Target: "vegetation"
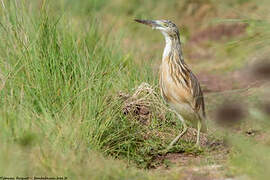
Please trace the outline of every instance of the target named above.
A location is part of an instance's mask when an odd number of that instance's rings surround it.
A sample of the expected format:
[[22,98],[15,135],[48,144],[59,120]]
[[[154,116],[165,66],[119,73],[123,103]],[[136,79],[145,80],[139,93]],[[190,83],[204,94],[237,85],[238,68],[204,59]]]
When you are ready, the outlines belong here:
[[[149,1],[131,0],[128,4],[121,0],[114,1],[104,0],[65,0],[53,1],[39,0],[33,1],[1,0],[0,17],[0,144],[0,177],[32,176],[65,177],[72,179],[183,179],[190,175],[222,178],[243,176],[255,179],[266,179],[270,176],[269,131],[269,97],[267,81],[270,76],[268,62],[269,29],[267,1],[263,5],[251,0],[228,1],[220,3],[211,0],[207,1],[196,0],[190,1]],[[210,141],[204,145],[202,150],[196,149],[191,141],[183,139],[166,155],[163,151],[181,128],[181,124],[174,115],[162,103],[158,94],[158,68],[163,46],[162,35],[132,22],[134,17],[152,19],[170,19],[180,26],[186,61],[198,75],[205,92],[210,131],[206,138]],[[156,103],[146,106],[147,115],[146,123],[140,121],[140,114],[125,111],[127,101],[143,82],[147,82],[155,93]],[[226,121],[228,119],[229,127],[218,127],[213,121]],[[194,166],[200,169],[207,167],[222,168],[194,171]],[[190,162],[183,162],[188,156]],[[257,78],[247,76],[246,72]],[[263,67],[257,65],[264,62]]]

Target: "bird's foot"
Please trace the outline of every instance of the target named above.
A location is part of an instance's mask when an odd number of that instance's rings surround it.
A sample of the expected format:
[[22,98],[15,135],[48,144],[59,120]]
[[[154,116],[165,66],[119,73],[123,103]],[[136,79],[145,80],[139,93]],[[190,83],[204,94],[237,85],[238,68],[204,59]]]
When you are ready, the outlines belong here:
[[164,151],[166,151],[167,154],[173,147],[174,146],[170,144]]
[[199,149],[197,150],[202,151],[202,148],[199,142],[197,142],[194,146],[194,148]]
[[158,151],[158,154],[161,155],[165,155],[169,152],[170,148],[168,148]]
[[187,132],[187,127],[185,123],[184,126],[184,127],[182,132],[170,143],[166,150],[169,151],[178,140]]

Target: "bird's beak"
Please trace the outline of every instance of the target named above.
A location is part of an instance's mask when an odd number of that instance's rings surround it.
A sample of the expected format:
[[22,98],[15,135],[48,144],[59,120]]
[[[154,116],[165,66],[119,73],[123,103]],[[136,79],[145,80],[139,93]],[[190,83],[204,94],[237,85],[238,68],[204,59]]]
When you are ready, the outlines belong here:
[[151,28],[163,27],[160,21],[156,20],[144,20],[134,19],[136,22],[144,24],[153,27]]

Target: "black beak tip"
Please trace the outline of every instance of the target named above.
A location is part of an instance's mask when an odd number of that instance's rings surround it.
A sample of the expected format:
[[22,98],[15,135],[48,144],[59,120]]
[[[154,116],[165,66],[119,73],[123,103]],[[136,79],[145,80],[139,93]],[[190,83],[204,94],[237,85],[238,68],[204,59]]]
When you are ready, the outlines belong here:
[[145,20],[135,19],[133,20],[136,21],[136,22],[150,26],[153,26],[154,25],[153,21],[149,20]]
[[143,21],[139,19],[134,19],[135,22],[142,23]]

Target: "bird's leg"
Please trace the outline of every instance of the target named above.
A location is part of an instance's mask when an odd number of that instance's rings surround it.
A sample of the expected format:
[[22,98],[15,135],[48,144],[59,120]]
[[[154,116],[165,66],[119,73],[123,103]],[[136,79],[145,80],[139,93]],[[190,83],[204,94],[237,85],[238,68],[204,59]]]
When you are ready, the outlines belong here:
[[187,130],[187,126],[184,122],[183,127],[183,131],[170,143],[169,147],[172,147],[186,132]]
[[183,125],[183,129],[181,133],[171,142],[167,149],[170,149],[181,137],[185,134],[187,130],[187,126],[184,120],[181,115],[177,114]]
[[197,135],[196,146],[198,146],[199,148],[200,144],[200,139],[199,141],[200,137],[201,124],[201,120],[198,120],[197,127]]

